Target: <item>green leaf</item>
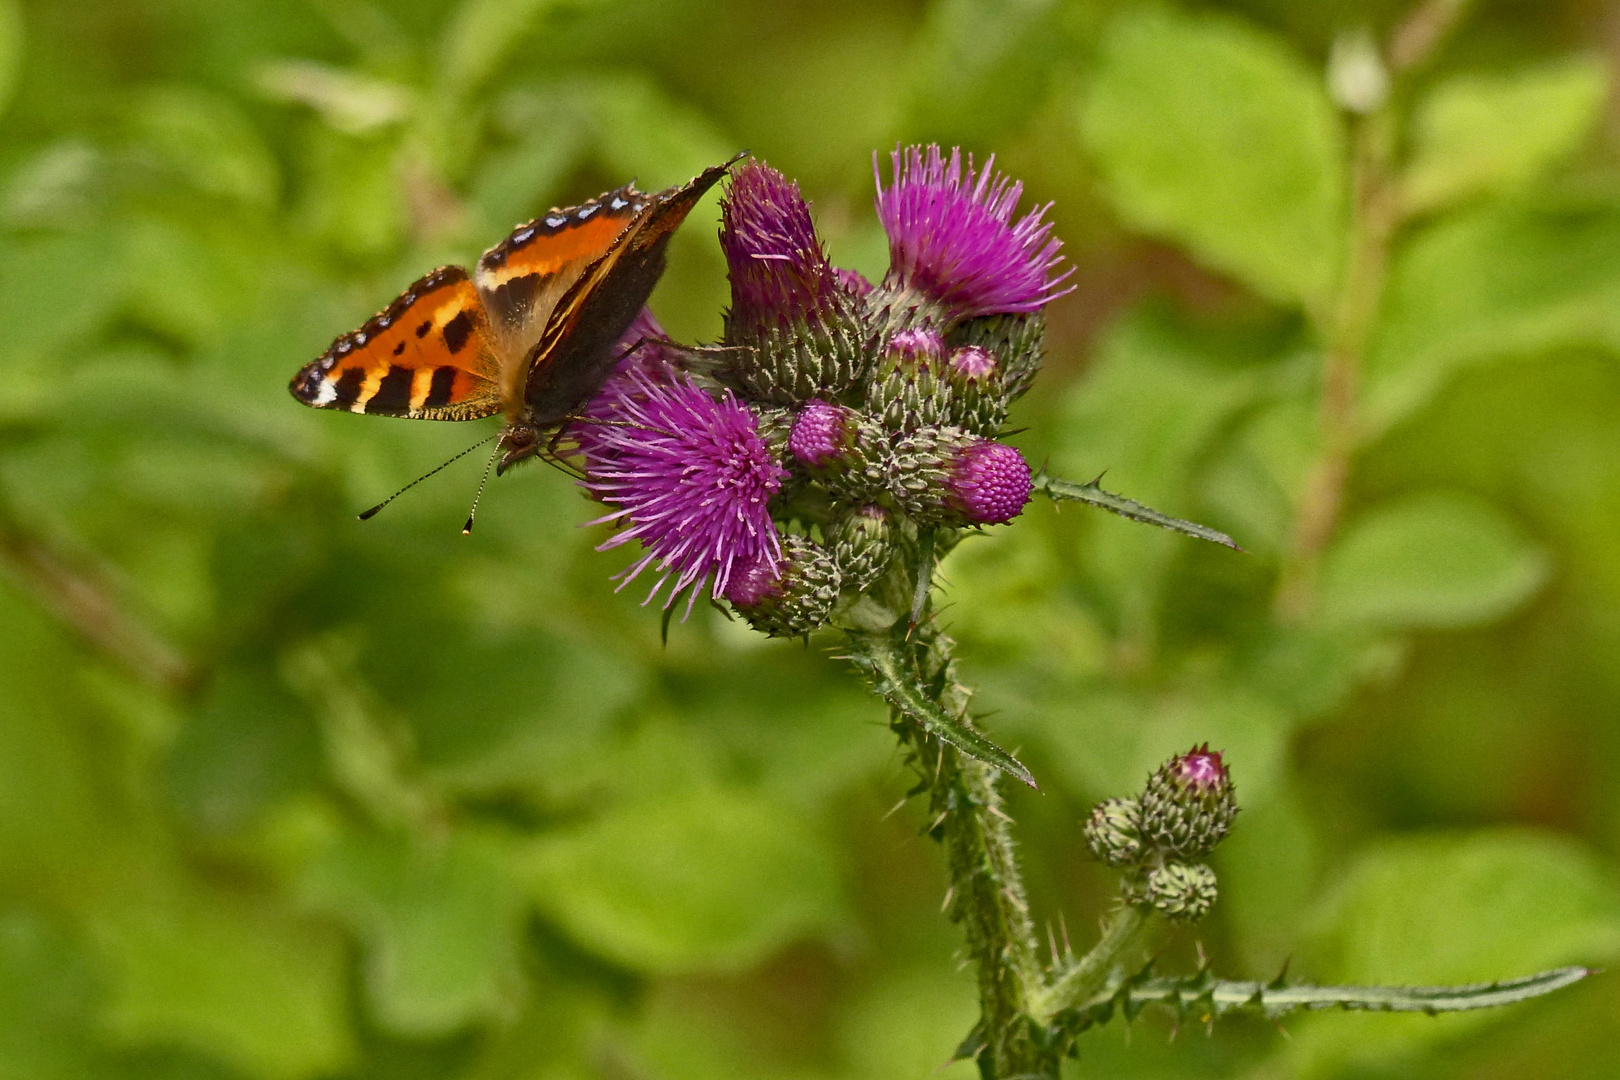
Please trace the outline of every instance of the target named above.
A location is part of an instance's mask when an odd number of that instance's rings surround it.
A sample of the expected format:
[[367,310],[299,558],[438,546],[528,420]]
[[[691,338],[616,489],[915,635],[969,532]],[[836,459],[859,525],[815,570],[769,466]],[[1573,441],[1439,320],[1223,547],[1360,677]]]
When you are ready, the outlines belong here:
[[1323,908],[1315,950],[1324,953],[1324,975],[1357,982],[1462,981],[1498,978],[1559,963],[1604,961],[1620,953],[1620,890],[1614,872],[1577,841],[1552,833],[1507,828],[1466,833],[1383,838],[1359,853]]
[[519,944],[521,921],[519,895],[507,872],[510,847],[459,828],[438,844],[411,843],[401,837],[349,837],[316,860],[301,879],[299,890],[314,908],[337,916],[356,931],[365,948],[364,974],[367,997],[376,1020],[391,1031],[419,1037],[442,1034],[513,1011],[520,995]]
[[94,1034],[101,993],[90,959],[63,928],[30,909],[9,908],[0,913],[0,1076],[31,1080],[89,1080],[96,1075]]
[[903,127],[914,136],[948,132],[954,141],[992,144],[1027,120],[1047,88],[1053,62],[1063,53],[1064,41],[1058,24],[1061,5],[1050,0],[942,0],[927,6],[923,30],[914,48],[915,63],[908,98],[909,121]]
[[24,27],[19,0],[0,0],[0,115],[5,112],[19,79],[23,53]]
[[[1527,976],[1493,982],[1436,986],[1325,986],[1212,979],[1206,974],[1181,978],[1151,978],[1125,986],[1117,994],[1120,1005],[1128,1001],[1131,1007],[1153,1004],[1171,1008],[1180,1020],[1249,1013],[1273,1019],[1295,1012],[1328,1009],[1355,1011],[1423,1013],[1427,1015],[1495,1008],[1536,998],[1563,989],[1594,973],[1584,967],[1563,967]],[[1106,1022],[1109,1013],[1101,1012],[1097,1018]]]
[[1393,261],[1381,321],[1370,344],[1361,408],[1362,421],[1370,436],[1376,437],[1426,404],[1456,373],[1468,367],[1511,356],[1529,356],[1559,347],[1592,346],[1620,350],[1620,209],[1603,205],[1557,209],[1501,204],[1446,217],[1413,239]]
[[[601,158],[613,176],[636,177],[641,186],[649,190],[685,182],[706,168],[728,159],[740,149],[705,112],[677,99],[651,79],[640,74],[586,79],[573,86],[591,117]],[[706,199],[719,198],[713,192]]]
[[1525,185],[1575,149],[1597,120],[1608,89],[1608,71],[1599,57],[1578,55],[1500,75],[1462,75],[1444,81],[1421,100],[1415,110],[1412,159],[1401,182],[1402,197],[1409,212],[1424,212],[1473,195]]
[[558,0],[462,0],[445,31],[440,58],[439,88],[445,93],[460,96],[478,88],[494,74],[549,10],[558,6]]
[[892,642],[881,636],[864,635],[852,640],[852,661],[868,676],[876,692],[905,716],[930,734],[969,756],[1003,771],[1038,791],[1034,777],[1021,762],[972,727],[946,712],[920,685]]
[[141,152],[155,156],[171,177],[209,195],[232,200],[252,209],[270,210],[279,195],[280,181],[274,157],[248,119],[226,98],[189,87],[166,87],[147,90],[136,99],[130,114],[130,133]]
[[1381,506],[1352,522],[1326,554],[1322,570],[1320,609],[1327,622],[1387,628],[1454,628],[1488,623],[1509,614],[1536,593],[1546,581],[1551,567],[1547,556],[1495,508],[1471,497],[1453,493],[1426,493]]
[[[1604,961],[1620,955],[1620,891],[1611,868],[1569,837],[1526,829],[1493,829],[1464,834],[1439,834],[1384,838],[1361,851],[1319,912],[1317,935],[1293,967],[1311,975],[1358,983],[1457,983],[1501,979],[1559,964]],[[1474,1030],[1502,1014],[1480,1013],[1439,1024],[1424,1018],[1383,1018],[1353,1026],[1323,1020],[1297,1029],[1288,1053],[1290,1075],[1341,1076],[1351,1063],[1392,1062],[1442,1038]],[[1543,976],[1556,984],[1557,972]]]
[[1152,6],[1130,9],[1106,29],[1098,48],[1097,73],[1082,112],[1082,134],[1115,205],[1126,224],[1184,245],[1215,269],[1232,274],[1271,298],[1318,307],[1326,302],[1338,272],[1345,222],[1347,185],[1343,132],[1318,76],[1279,39],[1229,17],[1184,14]]
[[1226,546],[1235,550],[1242,550],[1231,537],[1211,528],[1163,514],[1123,496],[1104,491],[1096,480],[1085,485],[1054,478],[1042,471],[1033,478],[1034,492],[1046,495],[1055,501],[1077,501],[1106,510],[1133,521],[1153,525]]
[[692,789],[661,795],[657,801],[620,806],[592,822],[540,840],[520,864],[531,896],[543,912],[558,922],[579,943],[626,967],[662,975],[696,971],[733,971],[749,967],[793,939],[831,927],[842,917],[843,905],[831,851],[800,814],[742,791]]
[[90,931],[107,966],[112,994],[105,1021],[115,1040],[134,1046],[180,1045],[212,1054],[251,1076],[285,1080],[328,1074],[346,1065],[354,1051],[349,1030],[344,957],[337,939],[264,906],[251,905],[238,897],[176,882],[107,896],[89,916]]

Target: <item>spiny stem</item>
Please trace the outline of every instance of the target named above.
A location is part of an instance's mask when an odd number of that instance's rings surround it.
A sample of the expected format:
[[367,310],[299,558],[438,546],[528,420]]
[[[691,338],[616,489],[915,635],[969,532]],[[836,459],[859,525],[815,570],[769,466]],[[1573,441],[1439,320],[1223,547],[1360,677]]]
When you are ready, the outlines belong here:
[[[1050,1049],[1033,1041],[1025,1004],[1042,986],[1037,937],[1012,843],[1010,817],[1002,810],[997,767],[963,753],[921,724],[898,696],[881,690],[891,703],[891,724],[911,752],[911,763],[929,800],[930,831],[944,847],[950,879],[944,908],[951,919],[964,927],[969,955],[977,969],[986,1056],[995,1076],[1034,1075],[1055,1077],[1058,1063]],[[947,714],[954,723],[980,739],[967,710],[970,693],[956,678],[950,640],[926,616],[905,639],[892,635],[859,635],[852,651],[870,658],[868,671],[879,679],[899,678],[927,696],[930,706]]]
[[1087,1002],[1107,986],[1122,959],[1138,945],[1153,921],[1152,913],[1138,905],[1125,904],[1110,917],[1097,944],[1081,958],[1058,973],[1052,982],[1030,997],[1028,1012],[1044,1025],[1059,1011]]

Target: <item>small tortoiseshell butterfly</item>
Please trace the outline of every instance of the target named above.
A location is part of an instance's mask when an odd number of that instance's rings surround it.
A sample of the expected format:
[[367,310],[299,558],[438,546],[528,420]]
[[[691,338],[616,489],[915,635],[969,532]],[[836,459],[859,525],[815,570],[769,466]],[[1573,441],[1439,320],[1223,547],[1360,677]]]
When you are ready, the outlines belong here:
[[503,412],[507,421],[499,436],[500,472],[542,451],[544,433],[556,430],[603,386],[618,360],[614,347],[647,300],[664,269],[667,242],[695,205],[741,155],[680,185],[649,196],[628,185],[567,209],[556,209],[519,227],[480,257],[474,276],[458,265],[433,270],[358,329],[343,335],[291,380],[291,394],[306,405],[368,414],[436,420],[471,420]]

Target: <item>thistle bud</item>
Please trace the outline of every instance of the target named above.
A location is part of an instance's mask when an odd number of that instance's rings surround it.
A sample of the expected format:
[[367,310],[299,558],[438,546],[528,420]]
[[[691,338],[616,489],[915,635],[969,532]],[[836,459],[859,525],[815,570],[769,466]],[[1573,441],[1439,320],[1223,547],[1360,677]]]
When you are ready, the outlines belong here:
[[1140,809],[1137,800],[1126,798],[1112,798],[1098,804],[1094,809],[1084,828],[1086,843],[1092,855],[1109,866],[1124,867],[1134,865],[1140,860],[1143,850],[1139,820]]
[[922,428],[896,441],[890,463],[889,492],[918,522],[965,526],[1006,523],[1019,514],[1032,492],[1032,473],[1018,450],[955,428]]
[[795,636],[807,634],[825,623],[841,588],[841,576],[838,568],[823,548],[807,537],[789,534],[781,539],[781,557],[774,571],[761,559],[733,576],[727,586],[726,597],[752,627],[771,636]]
[[841,573],[843,587],[863,591],[884,572],[894,553],[895,527],[888,512],[881,506],[868,504],[850,510],[837,520],[830,530],[830,550],[833,561]]
[[889,430],[910,431],[924,425],[940,424],[946,417],[950,395],[943,359],[943,341],[938,332],[926,326],[900,330],[892,334],[874,370],[867,389],[867,407]]
[[889,475],[887,435],[876,423],[855,410],[813,398],[795,415],[787,441],[787,447],[795,459],[842,499],[852,502],[868,502],[882,491]]
[[1208,854],[1228,832],[1237,810],[1232,781],[1219,752],[1211,752],[1206,744],[1172,758],[1151,775],[1141,798],[1141,818],[1143,838],[1166,854],[1194,857]]
[[835,395],[849,388],[865,373],[869,349],[861,295],[846,285],[844,275],[829,263],[799,187],[776,170],[754,161],[737,170],[722,202],[721,245],[727,259],[732,288],[732,306],[725,325],[725,344],[744,347],[746,359],[724,365],[714,374],[751,400],[791,406],[813,397]]
[[947,344],[956,347],[975,347],[983,350],[997,359],[1000,372],[1001,390],[1008,402],[1015,400],[1026,392],[1041,368],[1044,356],[1044,316],[1037,313],[1028,315],[995,315],[968,320],[952,330]]
[[993,436],[1006,421],[1009,399],[1004,389],[1000,366],[994,354],[982,347],[969,345],[956,348],[947,359],[945,369],[950,395],[947,409],[949,422],[976,434]]
[[1205,917],[1217,898],[1217,882],[1215,873],[1206,864],[1170,862],[1153,870],[1147,877],[1143,898],[1168,919],[1179,922],[1193,922]]

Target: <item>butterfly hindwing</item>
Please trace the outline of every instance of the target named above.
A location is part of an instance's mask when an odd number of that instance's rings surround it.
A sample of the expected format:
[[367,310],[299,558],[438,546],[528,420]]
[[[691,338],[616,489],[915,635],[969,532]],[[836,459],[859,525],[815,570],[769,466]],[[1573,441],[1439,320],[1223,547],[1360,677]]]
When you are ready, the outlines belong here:
[[501,411],[499,363],[483,302],[464,268],[448,265],[421,278],[385,309],[357,330],[339,337],[322,355],[303,368],[291,381],[291,393],[306,405],[377,415],[447,420],[472,419]]
[[732,162],[709,168],[686,184],[649,197],[649,205],[618,236],[608,250],[577,279],[551,310],[542,335],[529,351],[523,396],[537,425],[544,427],[565,419],[602,386],[618,361],[613,348],[646,302],[663,271],[668,240],[704,194],[727,172]]

